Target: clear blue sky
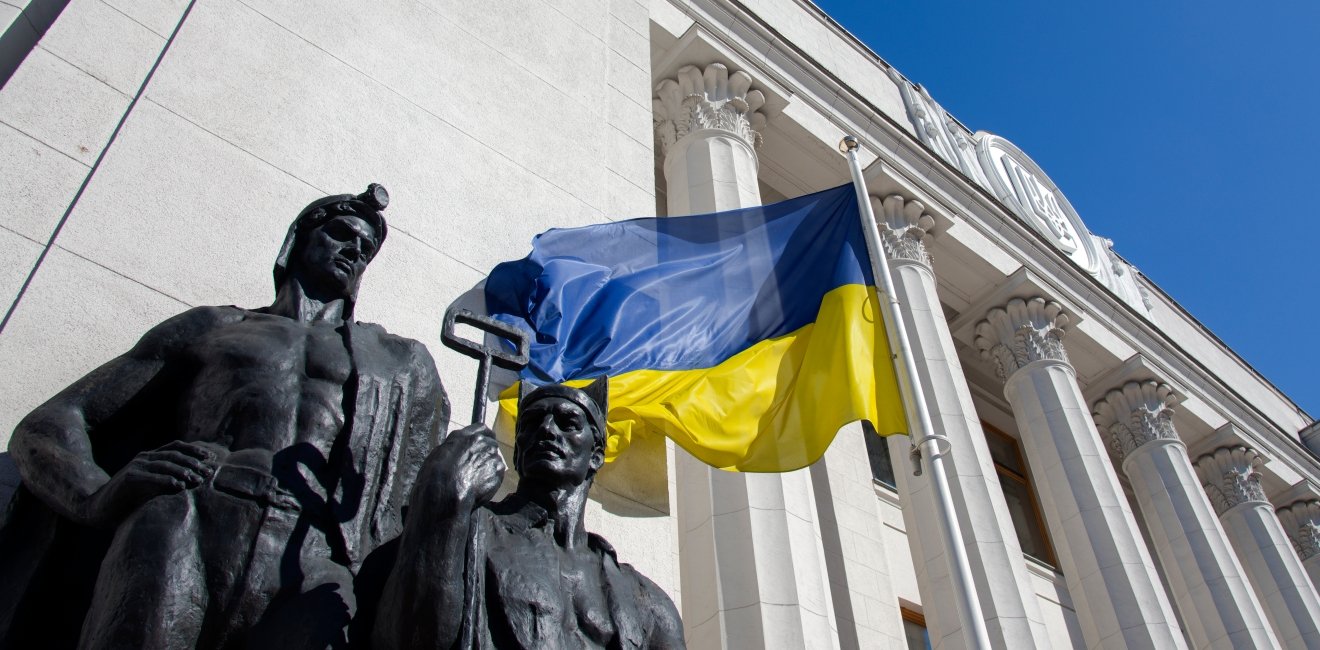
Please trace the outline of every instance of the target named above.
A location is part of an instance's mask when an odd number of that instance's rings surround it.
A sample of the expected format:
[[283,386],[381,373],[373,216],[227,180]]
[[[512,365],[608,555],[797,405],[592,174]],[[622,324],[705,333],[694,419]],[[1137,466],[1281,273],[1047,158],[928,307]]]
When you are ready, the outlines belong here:
[[923,84],[944,107],[972,130],[986,130],[1008,138],[1034,159],[1059,186],[1093,232],[1113,239],[1117,250],[1313,417],[1320,417],[1320,271],[1320,0],[1097,2],[1008,2],[815,0],[820,7],[911,80]]

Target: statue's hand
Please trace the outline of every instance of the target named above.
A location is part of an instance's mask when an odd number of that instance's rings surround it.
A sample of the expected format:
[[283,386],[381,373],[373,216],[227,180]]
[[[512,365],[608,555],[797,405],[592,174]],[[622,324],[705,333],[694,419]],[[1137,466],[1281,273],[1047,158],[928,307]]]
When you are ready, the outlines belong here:
[[422,470],[421,484],[431,499],[444,510],[454,511],[462,507],[470,508],[489,500],[501,484],[506,467],[497,442],[489,428],[482,424],[473,424],[453,432],[428,457]]
[[140,453],[91,496],[85,509],[85,521],[90,524],[101,525],[119,520],[150,499],[159,496],[197,487],[214,473],[214,455],[203,446],[183,441],[174,441],[156,449]]

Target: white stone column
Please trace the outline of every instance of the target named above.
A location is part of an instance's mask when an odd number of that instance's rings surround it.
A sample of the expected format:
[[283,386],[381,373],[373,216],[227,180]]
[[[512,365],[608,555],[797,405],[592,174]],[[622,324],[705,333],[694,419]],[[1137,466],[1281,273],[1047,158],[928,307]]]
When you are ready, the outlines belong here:
[[1169,385],[1150,380],[1126,382],[1095,403],[1093,416],[1101,432],[1108,433],[1111,450],[1129,480],[1189,638],[1195,648],[1269,648],[1279,646],[1262,609],[1197,478],[1186,448],[1176,433],[1172,418],[1177,396]]
[[[931,258],[922,239],[935,223],[921,203],[894,194],[882,200],[872,197],[896,291],[901,304],[909,341],[934,427],[949,437],[948,479],[973,577],[993,647],[1009,649],[1049,647],[1049,639],[1026,565],[944,313],[940,305]],[[948,568],[947,551],[937,518],[931,516],[937,506],[928,475],[913,476],[907,453],[894,454],[894,469],[927,625],[933,648],[963,648],[969,646],[959,620]]]
[[1292,543],[1313,585],[1320,585],[1320,500],[1302,500],[1277,510],[1277,514],[1289,539]]
[[890,560],[885,554],[884,525],[877,500],[864,435],[875,435],[865,432],[859,423],[842,428],[821,459],[810,467],[835,620],[841,648],[848,650],[906,650],[900,607],[891,578]]
[[[675,450],[679,525],[681,600],[686,637],[690,648],[838,648],[809,470],[780,474],[741,474],[712,469],[681,450]],[[759,91],[749,90],[752,78],[742,71],[730,73],[724,64],[713,63],[702,69],[689,65],[657,86],[654,104],[657,139],[665,156],[664,165],[669,215],[674,216],[760,205],[755,149],[764,119],[756,110],[765,102]]]
[[1197,458],[1196,469],[1206,491],[1282,646],[1286,648],[1320,648],[1320,599],[1261,487],[1258,468],[1263,461],[1256,451],[1246,446],[1229,446]]
[[1020,431],[1030,470],[1088,648],[1185,648],[1185,641],[1090,415],[1061,341],[1069,319],[1059,303],[1038,296],[1013,299],[989,312],[976,326],[974,343],[985,358],[994,360]]

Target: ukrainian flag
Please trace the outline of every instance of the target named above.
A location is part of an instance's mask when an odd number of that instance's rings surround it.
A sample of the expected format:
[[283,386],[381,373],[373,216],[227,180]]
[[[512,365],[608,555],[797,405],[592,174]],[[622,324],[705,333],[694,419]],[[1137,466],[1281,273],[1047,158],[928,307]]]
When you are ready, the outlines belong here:
[[[853,187],[847,185],[771,205],[696,216],[638,219],[570,229],[553,229],[535,237],[529,257],[497,266],[484,285],[489,314],[533,332],[529,365],[521,374],[522,382],[584,384],[601,375],[609,375],[607,460],[624,451],[633,435],[662,434],[711,466],[738,471],[773,472],[801,468],[820,458],[841,426],[865,418],[883,435],[907,431]],[[517,385],[501,394],[501,412],[511,416],[516,408]]]

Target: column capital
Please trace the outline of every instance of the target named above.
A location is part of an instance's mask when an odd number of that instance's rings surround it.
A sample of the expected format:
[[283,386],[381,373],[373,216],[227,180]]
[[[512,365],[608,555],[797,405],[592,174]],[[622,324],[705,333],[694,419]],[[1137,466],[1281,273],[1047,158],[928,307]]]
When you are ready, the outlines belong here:
[[757,110],[765,104],[765,96],[758,90],[751,90],[752,77],[744,71],[730,72],[726,65],[716,62],[701,68],[691,65],[680,68],[675,77],[661,81],[656,87],[653,102],[653,124],[662,152],[667,155],[670,147],[690,133],[706,129],[724,131],[739,138],[754,150],[761,142],[760,130],[764,127],[767,118]]
[[1177,393],[1167,384],[1153,380],[1140,381],[1128,381],[1118,388],[1108,391],[1103,398],[1094,403],[1092,415],[1099,430],[1107,435],[1111,451],[1120,463],[1132,452],[1143,445],[1156,440],[1179,440],[1172,421],[1175,406],[1179,400]]
[[1244,503],[1259,503],[1270,505],[1263,488],[1260,484],[1261,474],[1259,470],[1264,460],[1253,448],[1240,445],[1223,447],[1200,457],[1194,463],[1197,472],[1217,514],[1222,516],[1225,511]]
[[975,325],[973,342],[983,359],[994,361],[999,378],[1006,380],[1022,367],[1035,361],[1052,360],[1068,363],[1068,358],[1062,340],[1070,318],[1060,303],[1040,296],[1026,298],[1013,298],[1002,306],[990,309],[984,319]]
[[923,239],[935,225],[935,218],[926,212],[924,204],[916,200],[909,200],[899,194],[891,194],[882,199],[874,195],[870,196],[880,229],[882,242],[887,259],[913,261],[931,268],[932,258]]
[[1301,559],[1305,561],[1320,555],[1320,500],[1306,500],[1295,502],[1276,511],[1285,531]]

